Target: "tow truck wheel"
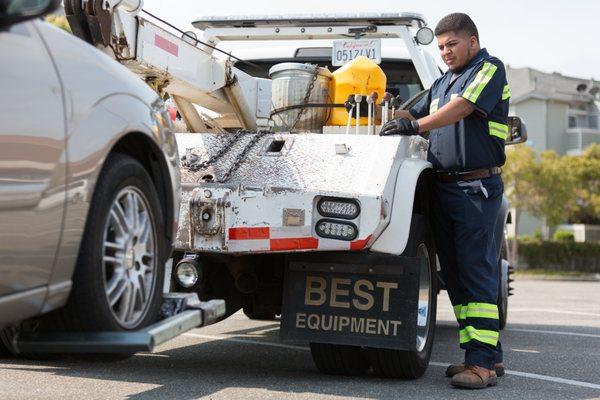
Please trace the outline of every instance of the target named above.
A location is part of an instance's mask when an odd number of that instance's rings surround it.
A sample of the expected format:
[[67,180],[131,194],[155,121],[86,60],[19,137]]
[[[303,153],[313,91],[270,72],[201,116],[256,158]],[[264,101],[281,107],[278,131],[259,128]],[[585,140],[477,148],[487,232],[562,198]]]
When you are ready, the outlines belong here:
[[7,327],[0,329],[0,358],[4,358],[14,356],[15,352],[11,343],[12,334],[11,329],[13,327]]
[[320,372],[333,375],[345,375],[350,376],[361,375],[367,372],[369,366],[369,362],[361,347],[335,344],[314,343],[310,343],[311,353],[315,364]]
[[505,237],[502,242],[499,263],[499,295],[498,299],[499,321],[499,329],[503,330],[506,326],[508,314],[508,298],[510,294],[510,289],[511,269],[508,260],[508,254],[507,256],[508,243]]
[[144,168],[138,161],[128,156],[116,153],[109,156],[97,182],[73,280],[73,288],[66,307],[60,312],[61,324],[66,331],[112,331],[135,330],[154,322],[160,306],[162,285],[164,277],[165,245],[164,225],[162,221],[162,211],[153,182]]
[[259,320],[272,321],[277,319],[275,310],[268,307],[258,307],[254,306],[254,308],[250,307],[251,308],[244,307],[243,310],[244,314],[251,320]]
[[419,294],[417,316],[417,334],[414,350],[407,351],[379,348],[368,348],[366,351],[375,374],[380,377],[391,378],[416,379],[422,376],[425,372],[429,363],[433,342],[436,317],[437,294],[436,281],[435,253],[428,219],[424,215],[413,214],[409,239],[403,255],[422,258],[426,260],[426,264],[421,268],[419,282]]

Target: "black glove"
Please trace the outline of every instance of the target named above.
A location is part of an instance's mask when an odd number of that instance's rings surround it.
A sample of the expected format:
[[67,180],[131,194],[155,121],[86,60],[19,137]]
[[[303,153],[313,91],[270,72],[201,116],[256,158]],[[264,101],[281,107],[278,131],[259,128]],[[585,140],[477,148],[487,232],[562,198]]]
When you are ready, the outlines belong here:
[[380,136],[399,135],[404,135],[409,136],[418,134],[418,124],[416,121],[405,118],[400,118],[398,119],[393,119],[384,124],[381,129],[379,134]]

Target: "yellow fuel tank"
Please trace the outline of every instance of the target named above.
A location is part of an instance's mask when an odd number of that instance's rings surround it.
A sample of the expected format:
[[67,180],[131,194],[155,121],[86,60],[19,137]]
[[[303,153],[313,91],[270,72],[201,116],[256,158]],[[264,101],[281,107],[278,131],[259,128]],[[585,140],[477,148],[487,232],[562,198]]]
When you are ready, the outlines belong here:
[[[364,56],[360,56],[341,67],[334,72],[330,84],[330,95],[333,103],[343,103],[347,100],[349,95],[359,94],[365,96],[369,95],[375,91],[379,95],[377,103],[381,102],[386,88],[386,76],[382,69],[375,62]],[[332,109],[327,125],[340,126],[344,126],[347,124],[348,112],[343,108],[336,107]],[[360,125],[367,125],[367,117],[361,117],[359,121]],[[355,119],[352,117],[352,124],[355,125]],[[365,98],[363,98],[362,102],[366,102]]]

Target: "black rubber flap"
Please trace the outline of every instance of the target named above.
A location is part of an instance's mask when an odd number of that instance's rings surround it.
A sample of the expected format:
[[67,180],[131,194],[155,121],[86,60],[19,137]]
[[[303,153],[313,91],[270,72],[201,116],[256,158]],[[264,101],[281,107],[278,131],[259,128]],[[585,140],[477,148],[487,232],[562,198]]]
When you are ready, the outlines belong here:
[[383,255],[368,253],[307,253],[288,256],[286,263],[281,328],[280,332],[282,339],[408,350],[414,350],[416,345],[416,328],[418,308],[419,276],[420,265],[427,262],[419,258]]

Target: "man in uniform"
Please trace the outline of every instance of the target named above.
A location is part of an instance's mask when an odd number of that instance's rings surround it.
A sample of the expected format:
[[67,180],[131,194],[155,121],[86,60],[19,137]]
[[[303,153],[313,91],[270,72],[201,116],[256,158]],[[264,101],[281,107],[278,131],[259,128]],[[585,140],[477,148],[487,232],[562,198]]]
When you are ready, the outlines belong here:
[[395,119],[383,126],[380,135],[410,135],[429,132],[428,159],[436,172],[432,192],[432,227],[443,278],[459,324],[460,347],[465,350],[464,363],[451,365],[446,372],[454,386],[469,388],[482,388],[496,384],[498,376],[503,376],[502,352],[499,340],[499,317],[497,305],[499,280],[498,251],[494,237],[494,226],[502,202],[503,186],[499,167],[505,163],[504,144],[509,132],[507,124],[509,91],[503,63],[480,47],[477,28],[469,16],[460,12],[445,16],[437,25],[435,32],[441,56],[449,70],[433,84],[428,93],[411,110],[398,112]]

